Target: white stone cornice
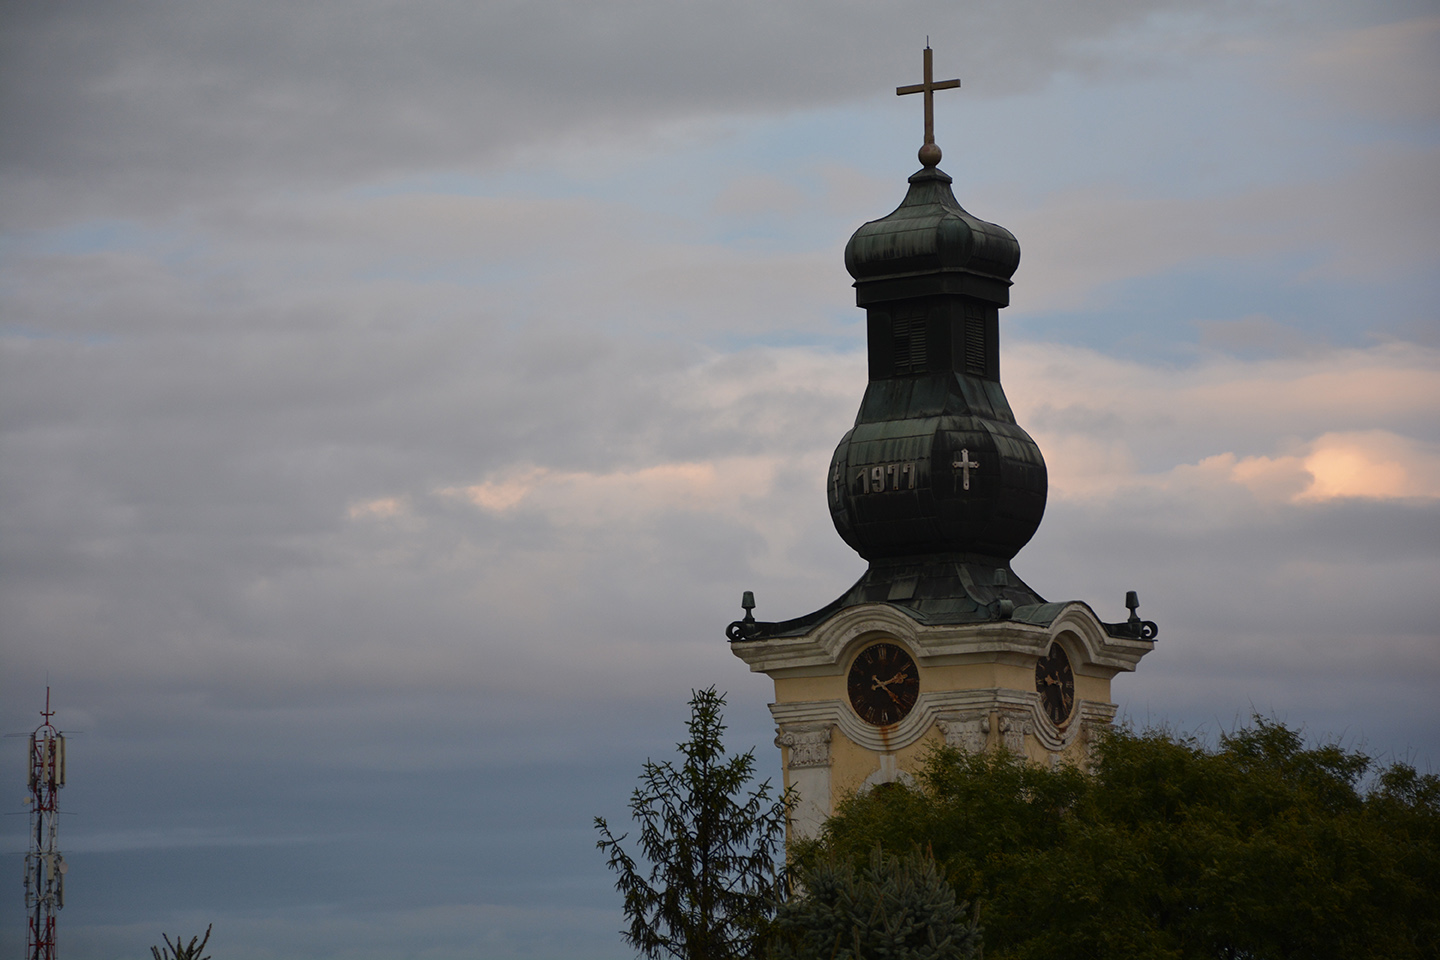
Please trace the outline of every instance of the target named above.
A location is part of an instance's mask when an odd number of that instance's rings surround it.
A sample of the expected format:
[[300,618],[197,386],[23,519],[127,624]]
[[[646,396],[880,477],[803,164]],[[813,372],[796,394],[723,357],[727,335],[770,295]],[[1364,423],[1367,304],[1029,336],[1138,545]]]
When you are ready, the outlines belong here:
[[1045,750],[1059,752],[1070,746],[1086,729],[1109,724],[1117,710],[1113,704],[1080,699],[1066,725],[1057,726],[1047,716],[1037,693],[1003,688],[987,688],[955,691],[921,692],[912,711],[900,723],[880,728],[865,723],[842,700],[820,700],[771,704],[770,711],[783,732],[780,741],[805,758],[800,765],[828,763],[830,727],[838,727],[850,741],[875,752],[896,752],[916,742],[936,723],[949,745],[981,750],[990,729],[990,713],[1001,716],[1001,740],[1014,752],[1022,752],[1024,734],[1032,734]]
[[866,723],[844,702],[839,699],[804,701],[771,704],[770,709],[775,722],[783,729],[794,729],[800,725],[835,725],[852,742],[872,751],[886,753],[901,750],[917,741],[940,719],[954,716],[987,715],[990,711],[1007,709],[1029,715],[1039,698],[1035,693],[999,688],[987,688],[950,691],[921,691],[911,712],[899,723],[879,728]]
[[953,660],[994,660],[1007,653],[1021,658],[1038,656],[1048,643],[1049,634],[1045,627],[1010,621],[924,626],[891,604],[869,603],[846,608],[819,625],[808,635],[732,643],[731,650],[748,664],[753,672],[764,672],[774,677],[828,675],[837,674],[849,650],[872,640],[891,639],[902,641],[921,664],[938,664]]
[[[1154,641],[1111,637],[1088,604],[1076,601],[1067,604],[1051,623],[1048,632],[1054,638],[1067,631],[1084,645],[1085,655],[1075,666],[1078,672],[1088,672],[1104,676],[1112,676],[1116,673],[1134,671],[1141,658],[1154,649]],[[1103,669],[1087,671],[1079,670],[1082,665]],[[1109,674],[1104,673],[1103,668],[1109,668]]]
[[[818,668],[836,667],[846,646],[857,639],[872,636],[906,640],[913,640],[920,625],[899,609],[887,604],[871,603],[845,608],[826,620],[810,633],[799,637],[784,637],[732,643],[731,650],[748,664],[753,672],[763,672],[775,677],[832,673],[836,670],[814,670]],[[914,642],[908,645],[916,652]]]
[[806,635],[734,642],[730,649],[755,671],[778,677],[838,675],[849,650],[871,640],[885,638],[903,641],[919,664],[934,666],[955,663],[994,661],[1026,663],[1043,654],[1053,640],[1067,633],[1083,648],[1074,659],[1076,672],[1108,678],[1121,671],[1133,671],[1141,658],[1153,648],[1154,642],[1109,636],[1091,608],[1080,601],[1066,604],[1048,626],[1012,621],[932,625],[921,624],[893,605],[878,603],[861,604],[841,610]]

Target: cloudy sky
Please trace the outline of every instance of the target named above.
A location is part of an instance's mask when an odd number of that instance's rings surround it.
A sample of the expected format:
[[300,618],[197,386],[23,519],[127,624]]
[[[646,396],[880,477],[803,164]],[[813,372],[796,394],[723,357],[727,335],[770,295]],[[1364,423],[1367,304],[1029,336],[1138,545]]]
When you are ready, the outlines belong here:
[[[1007,395],[1051,464],[1049,514],[1014,566],[1046,599],[1084,599],[1117,620],[1128,588],[1162,629],[1157,651],[1114,688],[1125,718],[1213,736],[1256,710],[1377,755],[1440,769],[1440,280],[1440,13],[1432,2],[908,0],[888,4],[807,0],[151,2],[4,0],[0,18],[0,715],[5,733],[32,729],[48,682],[72,743],[62,840],[71,864],[60,946],[70,960],[142,958],[162,934],[214,929],[222,960],[622,957],[620,904],[594,845],[593,815],[621,822],[639,764],[673,749],[692,687],[729,690],[732,742],[777,776],[765,681],[729,654],[721,632],[751,588],[766,620],[805,614],[839,595],[864,568],[831,528],[822,492],[825,463],[856,412],[865,377],[863,325],[840,255],[852,229],[899,203],[920,141],[920,103],[892,91],[917,79],[927,34],[939,74],[965,83],[937,98],[937,134],[962,204],[1017,234],[1024,256],[1001,328]],[[21,951],[22,740],[3,751],[0,953]]]

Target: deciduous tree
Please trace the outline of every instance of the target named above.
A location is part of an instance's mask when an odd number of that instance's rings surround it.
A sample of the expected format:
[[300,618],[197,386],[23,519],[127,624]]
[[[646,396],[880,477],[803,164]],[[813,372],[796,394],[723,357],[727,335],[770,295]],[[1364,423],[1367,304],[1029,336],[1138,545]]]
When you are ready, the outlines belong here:
[[1220,738],[1215,746],[1163,732],[1115,732],[1098,744],[1091,771],[1043,767],[1007,754],[969,754],[946,749],[933,753],[916,788],[895,784],[846,801],[802,859],[832,856],[863,864],[877,841],[890,851],[929,847],[960,898],[982,902],[989,960],[1074,957],[1280,960],[1303,957],[1435,958],[1440,949],[1440,779],[1397,763],[1373,773],[1370,758],[1332,743],[1308,748],[1297,731],[1258,717],[1250,726]]

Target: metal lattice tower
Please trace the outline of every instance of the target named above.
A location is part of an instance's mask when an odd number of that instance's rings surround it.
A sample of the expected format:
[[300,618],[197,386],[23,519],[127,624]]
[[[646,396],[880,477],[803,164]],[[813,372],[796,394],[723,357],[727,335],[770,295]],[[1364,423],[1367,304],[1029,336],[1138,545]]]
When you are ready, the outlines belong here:
[[29,790],[30,842],[25,861],[24,884],[28,925],[27,960],[56,960],[56,912],[64,906],[64,877],[67,869],[58,847],[58,792],[65,784],[65,736],[51,724],[50,691],[47,686],[44,721],[29,737]]

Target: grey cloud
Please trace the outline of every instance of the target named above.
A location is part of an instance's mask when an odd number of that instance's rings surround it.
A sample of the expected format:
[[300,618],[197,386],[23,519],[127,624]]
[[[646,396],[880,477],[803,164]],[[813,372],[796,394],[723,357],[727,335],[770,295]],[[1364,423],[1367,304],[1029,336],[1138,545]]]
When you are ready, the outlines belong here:
[[1058,70],[1098,70],[1105,57],[1080,43],[1157,14],[1155,4],[1113,0],[1077,4],[993,3],[966,6],[919,0],[899,4],[618,2],[346,3],[257,5],[228,2],[45,5],[11,0],[0,39],[0,119],[9,133],[0,152],[11,212],[31,224],[64,208],[67,217],[126,216],[287,185],[369,180],[502,158],[520,145],[559,150],[570,137],[641,136],[654,123],[718,113],[783,110],[882,95],[915,72],[915,51],[927,33],[940,48],[942,69],[977,77],[981,96],[1034,89]]
[[1433,148],[1389,145],[1366,148],[1338,175],[1311,178],[1296,168],[1289,180],[1219,197],[1156,196],[1127,185],[1089,186],[1030,201],[1010,222],[1027,252],[1015,308],[1027,314],[1074,307],[1112,295],[1119,280],[1161,272],[1208,258],[1244,265],[1305,252],[1321,262],[1297,278],[1309,282],[1321,277],[1405,282],[1424,271],[1440,237],[1440,205],[1426,185],[1432,181],[1440,154]]

